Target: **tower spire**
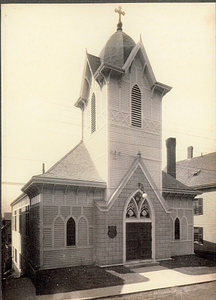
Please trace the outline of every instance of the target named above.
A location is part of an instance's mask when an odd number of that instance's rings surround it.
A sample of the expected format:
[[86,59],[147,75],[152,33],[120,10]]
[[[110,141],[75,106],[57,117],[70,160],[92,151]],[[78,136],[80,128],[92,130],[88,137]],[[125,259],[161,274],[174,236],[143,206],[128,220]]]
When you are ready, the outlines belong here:
[[117,10],[116,8],[114,11],[119,14],[119,18],[117,26],[117,30],[121,30],[122,32],[122,28],[121,15],[123,15],[124,17],[125,13],[125,12],[121,10],[121,6],[119,6]]

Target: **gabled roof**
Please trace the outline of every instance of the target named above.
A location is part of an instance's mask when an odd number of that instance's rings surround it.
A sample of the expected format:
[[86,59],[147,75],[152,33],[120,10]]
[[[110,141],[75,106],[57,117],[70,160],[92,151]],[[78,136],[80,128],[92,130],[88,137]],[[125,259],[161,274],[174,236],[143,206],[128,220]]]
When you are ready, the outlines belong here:
[[100,58],[98,57],[87,53],[87,58],[93,75],[96,72],[99,67],[101,63]]
[[39,178],[54,178],[70,180],[92,181],[99,182],[103,182],[97,171],[95,166],[85,145],[82,141],[52,167],[45,173],[37,176]]
[[96,201],[96,204],[101,211],[106,211],[110,210],[110,209],[115,202],[126,185],[138,167],[140,167],[147,180],[155,194],[157,198],[161,204],[164,210],[168,213],[170,213],[169,209],[165,201],[160,193],[158,193],[158,189],[150,175],[141,157],[139,157],[134,160],[132,164],[129,168],[125,175],[122,179],[120,183],[107,202],[105,201]]
[[173,88],[169,86],[162,83],[157,82],[152,68],[142,41],[141,37],[140,36],[140,40],[133,49],[130,54],[128,58],[123,67],[122,67],[125,72],[126,73],[130,67],[138,52],[140,52],[142,60],[144,65],[143,72],[145,72],[147,76],[150,83],[152,89],[162,94],[163,96]]
[[216,187],[216,152],[214,152],[209,154],[180,161],[176,163],[176,176],[178,180],[191,187],[198,189],[208,188],[212,187]]
[[34,176],[31,179],[22,189],[23,193],[34,189],[33,188],[35,185],[37,193],[38,186],[45,184],[64,185],[88,186],[106,188],[106,183],[102,180],[97,171],[96,168],[84,143],[82,141],[67,154],[45,173],[40,175]]
[[162,172],[162,189],[163,193],[167,193],[182,194],[188,194],[195,195],[200,193],[177,180],[175,178],[163,171]]

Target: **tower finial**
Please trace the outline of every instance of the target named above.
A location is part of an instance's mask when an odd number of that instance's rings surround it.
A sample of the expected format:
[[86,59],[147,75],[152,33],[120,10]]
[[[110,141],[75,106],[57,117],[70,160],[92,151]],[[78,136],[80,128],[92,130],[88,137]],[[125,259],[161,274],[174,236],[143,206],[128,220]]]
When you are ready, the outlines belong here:
[[114,11],[119,14],[119,18],[117,26],[117,30],[122,30],[121,14],[122,15],[124,16],[125,14],[126,13],[121,10],[121,6],[119,6],[117,10],[116,8]]

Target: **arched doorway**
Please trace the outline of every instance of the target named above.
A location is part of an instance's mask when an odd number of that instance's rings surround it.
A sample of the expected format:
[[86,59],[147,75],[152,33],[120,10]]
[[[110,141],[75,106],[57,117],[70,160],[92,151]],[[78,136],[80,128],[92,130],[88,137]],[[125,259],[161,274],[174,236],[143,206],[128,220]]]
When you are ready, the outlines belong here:
[[153,207],[148,199],[147,194],[140,190],[138,190],[130,197],[126,203],[124,211],[124,262],[134,260],[145,260],[154,258],[154,238],[153,240],[154,232],[154,226]]

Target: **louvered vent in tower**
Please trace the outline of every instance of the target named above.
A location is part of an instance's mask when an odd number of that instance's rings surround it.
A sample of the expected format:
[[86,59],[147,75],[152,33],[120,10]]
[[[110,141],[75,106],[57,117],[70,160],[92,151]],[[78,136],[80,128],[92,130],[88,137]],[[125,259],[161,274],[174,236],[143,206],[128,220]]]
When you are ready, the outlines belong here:
[[141,128],[142,123],[141,112],[141,92],[138,86],[139,85],[134,85],[132,89],[131,96],[131,125],[135,127]]
[[96,103],[95,94],[93,93],[91,101],[91,133],[95,132],[96,130]]

